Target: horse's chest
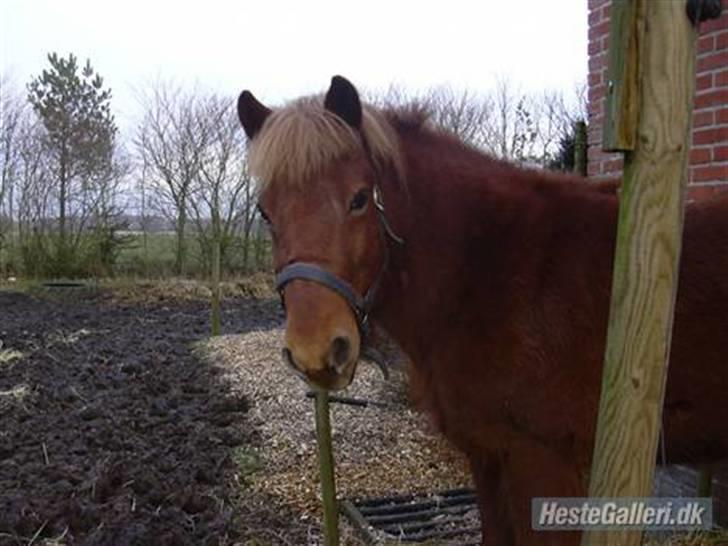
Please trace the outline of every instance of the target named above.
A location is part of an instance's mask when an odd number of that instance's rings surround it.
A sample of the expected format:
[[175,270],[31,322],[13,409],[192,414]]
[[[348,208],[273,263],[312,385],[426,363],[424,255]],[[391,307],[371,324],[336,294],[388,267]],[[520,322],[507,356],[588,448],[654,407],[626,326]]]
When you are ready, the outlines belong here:
[[449,366],[433,365],[423,382],[425,406],[438,430],[464,451],[506,449],[514,441],[521,442],[525,439],[544,445],[552,445],[560,451],[568,451],[575,440],[584,435],[584,423],[564,406],[563,397],[555,396],[549,384],[528,380],[530,373],[508,374],[502,373],[495,365],[489,370],[477,370],[452,360]]

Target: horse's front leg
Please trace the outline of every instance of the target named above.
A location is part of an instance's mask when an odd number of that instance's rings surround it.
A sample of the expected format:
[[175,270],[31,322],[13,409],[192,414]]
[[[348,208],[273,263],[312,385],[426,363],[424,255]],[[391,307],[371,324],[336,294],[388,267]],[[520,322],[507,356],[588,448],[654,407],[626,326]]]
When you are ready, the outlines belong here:
[[482,544],[489,546],[512,546],[516,544],[512,517],[508,506],[506,502],[503,478],[503,467],[496,455],[486,457],[471,457],[470,462],[472,475],[476,486],[481,519],[482,535]]
[[526,440],[517,443],[509,453],[504,469],[504,478],[507,484],[507,491],[513,516],[516,537],[515,544],[519,546],[579,546],[581,533],[574,531],[552,531],[532,529],[531,516],[531,500],[536,497],[582,497],[586,495],[586,486],[577,465],[543,444]]

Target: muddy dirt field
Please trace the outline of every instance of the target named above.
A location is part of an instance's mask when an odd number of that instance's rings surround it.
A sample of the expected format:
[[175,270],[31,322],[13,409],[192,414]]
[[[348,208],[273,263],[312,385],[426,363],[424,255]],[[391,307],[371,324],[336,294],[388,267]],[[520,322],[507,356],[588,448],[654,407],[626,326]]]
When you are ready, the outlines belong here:
[[[309,541],[312,526],[301,523],[283,507],[246,488],[245,453],[259,441],[247,418],[250,401],[230,389],[220,370],[199,355],[199,344],[208,334],[208,305],[203,301],[171,301],[163,297],[121,301],[104,292],[91,295],[34,296],[0,290],[0,544],[162,545],[167,544],[304,544]],[[224,331],[236,333],[274,328],[282,320],[276,300],[236,298],[224,302]]]

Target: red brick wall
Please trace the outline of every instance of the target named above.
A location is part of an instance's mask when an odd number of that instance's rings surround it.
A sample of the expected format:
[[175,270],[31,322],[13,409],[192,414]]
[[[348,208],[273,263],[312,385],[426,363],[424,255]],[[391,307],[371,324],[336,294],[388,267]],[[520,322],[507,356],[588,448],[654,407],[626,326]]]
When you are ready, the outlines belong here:
[[[689,171],[689,198],[696,199],[707,197],[719,191],[728,191],[728,0],[723,0],[723,14],[721,18],[701,24],[698,44],[692,142]],[[610,0],[588,0],[589,14],[588,51],[589,55],[588,90],[589,132],[588,175],[600,178],[620,175],[622,167],[621,154],[608,154],[601,151],[603,114],[605,98]]]

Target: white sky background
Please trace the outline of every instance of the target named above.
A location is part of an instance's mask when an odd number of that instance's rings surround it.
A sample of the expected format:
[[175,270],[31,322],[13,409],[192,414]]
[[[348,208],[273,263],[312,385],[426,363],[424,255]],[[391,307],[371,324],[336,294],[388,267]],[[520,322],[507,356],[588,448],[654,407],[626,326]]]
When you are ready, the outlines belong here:
[[284,1],[270,0],[206,0],[202,1],[132,0],[0,0],[0,73],[9,75],[19,88],[48,65],[46,55],[53,50],[64,56],[73,51],[83,64],[87,57],[113,92],[112,105],[121,129],[130,129],[139,110],[133,89],[141,89],[158,79],[169,79],[186,86],[196,85],[235,98],[244,87],[271,104],[301,95],[325,90],[332,75],[341,73],[362,89],[383,90],[395,83],[414,91],[439,84],[485,92],[492,88],[496,78],[506,78],[528,92],[555,88],[571,94],[575,85],[587,79],[587,0],[440,0],[436,1],[370,0],[355,2],[319,0]]

